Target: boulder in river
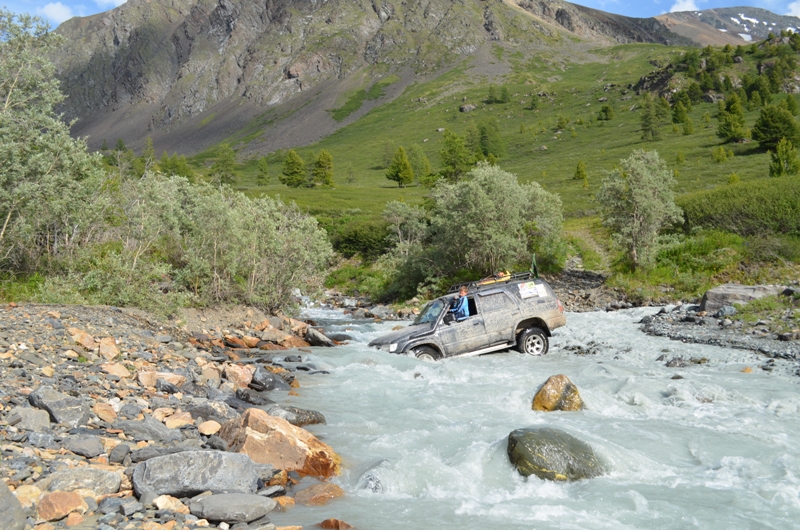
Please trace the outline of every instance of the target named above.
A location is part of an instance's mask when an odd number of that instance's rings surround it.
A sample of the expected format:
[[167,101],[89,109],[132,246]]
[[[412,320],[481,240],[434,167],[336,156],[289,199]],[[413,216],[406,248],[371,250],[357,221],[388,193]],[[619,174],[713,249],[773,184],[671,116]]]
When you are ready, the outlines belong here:
[[604,473],[603,465],[588,444],[561,430],[544,427],[516,429],[508,437],[507,453],[511,462],[522,476],[528,476],[533,474],[545,480],[570,481],[596,477]]
[[263,410],[250,408],[241,417],[224,424],[218,435],[229,444],[229,450],[247,455],[256,462],[271,465],[278,469],[289,471],[296,471],[302,475],[309,475],[325,480],[340,473],[340,458],[331,447],[319,440],[306,430],[292,425],[284,419],[272,416]]
[[537,392],[532,403],[532,409],[539,411],[575,411],[583,409],[584,405],[577,388],[566,375],[561,374],[550,377]]

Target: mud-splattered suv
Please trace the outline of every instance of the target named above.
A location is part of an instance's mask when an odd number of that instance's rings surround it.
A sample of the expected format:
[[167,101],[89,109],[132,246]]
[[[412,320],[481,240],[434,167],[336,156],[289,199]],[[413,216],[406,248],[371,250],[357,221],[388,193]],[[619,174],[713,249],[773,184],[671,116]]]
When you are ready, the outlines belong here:
[[[423,360],[434,361],[446,357],[476,355],[507,349],[515,346],[521,352],[533,355],[547,354],[551,331],[566,324],[563,306],[552,289],[544,280],[526,272],[502,278],[453,286],[448,295],[435,299],[426,305],[410,326],[373,340],[370,345],[392,353],[411,354]],[[462,285],[468,286],[469,317],[457,322],[449,310],[456,294]]]

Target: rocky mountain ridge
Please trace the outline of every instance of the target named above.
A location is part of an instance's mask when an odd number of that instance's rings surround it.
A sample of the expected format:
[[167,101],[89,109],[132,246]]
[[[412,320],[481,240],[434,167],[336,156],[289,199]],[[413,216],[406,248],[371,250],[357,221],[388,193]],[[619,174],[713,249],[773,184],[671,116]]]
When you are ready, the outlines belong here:
[[[235,0],[132,0],[113,10],[86,18],[73,18],[56,30],[65,37],[65,45],[54,59],[66,95],[65,116],[78,120],[73,133],[88,137],[91,146],[120,137],[133,146],[141,145],[146,136],[152,136],[158,147],[192,153],[249,126],[283,142],[268,144],[272,149],[314,139],[307,134],[292,138],[298,128],[317,128],[322,135],[341,126],[328,115],[350,91],[365,87],[390,74],[400,73],[400,81],[386,91],[387,99],[400,94],[405,86],[422,77],[434,75],[467,58],[491,57],[486,47],[499,46],[521,52],[526,56],[577,53],[593,46],[631,42],[690,43],[653,19],[633,19],[589,9],[558,0],[417,0],[407,3],[390,0],[271,0],[262,5]],[[292,115],[292,125],[285,125],[287,115]]]
[[797,31],[800,26],[800,18],[775,14],[765,9],[754,7],[743,6],[737,7],[669,13],[655,17],[672,31],[704,45],[745,45],[746,43],[766,39],[770,33],[778,35],[785,30]]

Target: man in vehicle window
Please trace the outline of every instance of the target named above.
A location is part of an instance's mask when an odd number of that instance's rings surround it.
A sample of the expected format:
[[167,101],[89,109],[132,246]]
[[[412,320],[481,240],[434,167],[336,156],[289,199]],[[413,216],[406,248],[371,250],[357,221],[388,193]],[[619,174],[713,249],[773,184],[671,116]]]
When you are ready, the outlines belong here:
[[454,314],[456,321],[462,321],[469,317],[469,309],[467,296],[468,290],[466,286],[461,286],[458,295],[454,298],[449,311]]

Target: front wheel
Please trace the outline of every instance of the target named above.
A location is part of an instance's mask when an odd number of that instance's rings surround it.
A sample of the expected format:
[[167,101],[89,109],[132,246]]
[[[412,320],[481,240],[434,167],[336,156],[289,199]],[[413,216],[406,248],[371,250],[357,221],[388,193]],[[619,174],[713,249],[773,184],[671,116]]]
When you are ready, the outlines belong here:
[[549,348],[549,341],[545,332],[539,328],[533,327],[525,330],[519,335],[517,343],[517,348],[519,352],[528,354],[534,356],[538,356],[546,354]]
[[420,346],[414,349],[414,355],[419,359],[426,362],[435,362],[441,358],[440,354],[434,349],[428,346]]

